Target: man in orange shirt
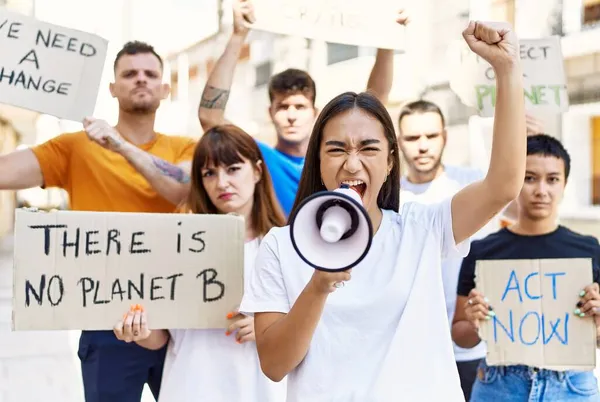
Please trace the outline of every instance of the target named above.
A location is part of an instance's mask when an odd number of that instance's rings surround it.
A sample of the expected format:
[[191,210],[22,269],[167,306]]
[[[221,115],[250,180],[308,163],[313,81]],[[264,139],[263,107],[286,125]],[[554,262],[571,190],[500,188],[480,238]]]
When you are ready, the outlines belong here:
[[[39,186],[44,188],[59,187],[68,191],[71,210],[88,211],[140,212],[168,213],[173,212],[189,191],[189,173],[196,141],[188,137],[167,136],[154,131],[155,114],[160,103],[169,93],[169,85],[162,83],[163,62],[151,46],[140,42],[129,42],[117,55],[114,63],[115,81],[109,85],[111,94],[119,102],[119,114],[116,126],[112,127],[104,121],[87,117],[83,123],[85,131],[62,134],[40,145],[0,157],[0,189],[22,189]],[[155,351],[147,350],[134,343],[125,343],[117,340],[112,331],[83,331],[80,340],[78,355],[81,361],[86,402],[139,402],[146,382],[157,400],[166,348]]]

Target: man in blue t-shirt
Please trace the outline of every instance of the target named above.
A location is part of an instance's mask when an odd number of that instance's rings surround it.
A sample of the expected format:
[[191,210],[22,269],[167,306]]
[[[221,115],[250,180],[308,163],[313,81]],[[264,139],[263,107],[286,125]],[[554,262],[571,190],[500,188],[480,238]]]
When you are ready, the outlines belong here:
[[[318,111],[315,106],[316,92],[315,83],[307,72],[296,69],[287,69],[271,78],[268,89],[270,101],[269,113],[278,138],[274,149],[263,143],[258,143],[273,180],[274,189],[286,216],[290,213],[294,202],[304,162],[307,146]],[[254,20],[251,0],[233,0],[233,32],[224,51],[211,73],[205,86],[199,106],[199,117],[202,127],[206,131],[216,125],[225,123],[224,110],[229,96],[236,65],[240,57],[249,30],[245,22]],[[366,88],[375,94],[385,104],[391,88],[393,76],[393,50],[379,49]],[[401,12],[397,17],[398,23],[404,25],[408,18]]]

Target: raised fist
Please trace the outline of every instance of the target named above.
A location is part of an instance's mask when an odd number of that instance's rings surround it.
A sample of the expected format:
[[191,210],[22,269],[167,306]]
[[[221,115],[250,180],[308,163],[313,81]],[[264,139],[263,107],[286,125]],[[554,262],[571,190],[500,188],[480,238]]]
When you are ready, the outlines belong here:
[[397,13],[396,20],[397,23],[404,26],[408,25],[411,21],[409,13],[404,9],[400,9]]
[[234,0],[233,4],[234,34],[241,35],[245,35],[250,31],[246,24],[255,22],[254,11],[252,3],[250,0]]
[[463,32],[463,37],[471,50],[476,54],[485,60],[493,67],[495,71],[512,68],[515,64],[519,62],[519,45],[518,40],[510,24],[502,22],[475,22],[471,21],[468,26]]

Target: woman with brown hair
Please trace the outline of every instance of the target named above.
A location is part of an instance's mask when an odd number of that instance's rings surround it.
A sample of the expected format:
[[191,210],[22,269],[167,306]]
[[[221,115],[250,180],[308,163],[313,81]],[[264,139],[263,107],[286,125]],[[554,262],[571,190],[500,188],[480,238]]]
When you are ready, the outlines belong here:
[[470,49],[494,67],[497,91],[492,154],[486,178],[466,187],[453,196],[434,204],[406,203],[399,209],[400,168],[397,139],[392,121],[383,104],[370,94],[343,93],[329,102],[322,110],[314,126],[291,219],[296,215],[301,205],[315,193],[350,186],[358,192],[373,227],[372,244],[365,257],[349,271],[329,272],[313,268],[296,253],[290,237],[290,227],[272,228],[261,244],[254,270],[239,310],[255,316],[256,342],[262,370],[274,382],[287,378],[287,402],[329,402],[464,401],[453,353],[441,276],[442,259],[449,257],[464,257],[469,249],[469,238],[519,194],[525,173],[526,137],[522,74],[519,63],[519,44],[510,26],[471,22],[463,34]]
[[[127,313],[123,320],[118,322],[114,331],[118,338],[127,342],[134,342],[147,349],[159,349],[169,342],[164,368],[159,401],[175,401],[179,402],[203,400],[214,402],[239,401],[284,402],[286,385],[272,382],[261,371],[255,344],[253,316],[236,317],[240,312],[231,312],[228,318],[238,318],[224,334],[222,330],[147,330],[146,315],[140,305]],[[244,251],[244,278],[249,277],[254,268],[254,262],[261,239],[271,228],[284,225],[284,216],[275,196],[269,172],[265,167],[262,155],[254,139],[238,127],[231,125],[223,125],[212,128],[203,135],[196,147],[192,164],[191,188],[187,201],[179,210],[184,213],[207,214],[221,214],[234,213],[244,216],[246,224],[246,241]]]

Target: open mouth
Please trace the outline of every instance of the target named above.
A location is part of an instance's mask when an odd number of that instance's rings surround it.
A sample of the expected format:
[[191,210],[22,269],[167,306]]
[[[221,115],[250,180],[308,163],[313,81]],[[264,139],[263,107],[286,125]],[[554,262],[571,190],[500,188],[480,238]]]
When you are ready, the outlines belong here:
[[367,186],[363,181],[359,180],[346,180],[348,181],[344,181],[341,183],[348,185],[352,189],[358,193],[360,195],[361,199],[363,198],[366,191]]

